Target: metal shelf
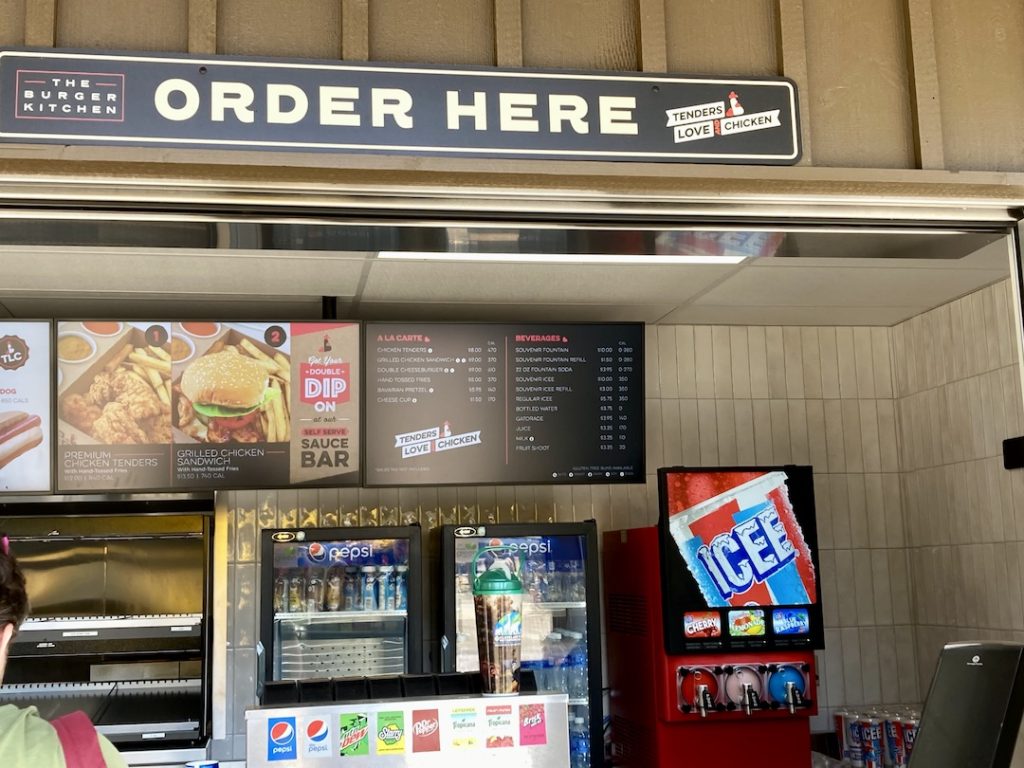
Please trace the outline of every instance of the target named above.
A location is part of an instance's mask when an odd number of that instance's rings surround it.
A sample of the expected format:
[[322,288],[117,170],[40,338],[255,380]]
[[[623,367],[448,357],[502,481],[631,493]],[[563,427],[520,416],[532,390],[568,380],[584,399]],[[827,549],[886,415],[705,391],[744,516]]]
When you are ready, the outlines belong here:
[[379,622],[407,618],[407,611],[354,611],[339,611],[280,613],[275,613],[274,620],[283,623],[340,623]]
[[567,601],[563,602],[528,602],[525,604],[534,607],[532,608],[548,611],[557,611],[586,609],[587,605],[585,601]]

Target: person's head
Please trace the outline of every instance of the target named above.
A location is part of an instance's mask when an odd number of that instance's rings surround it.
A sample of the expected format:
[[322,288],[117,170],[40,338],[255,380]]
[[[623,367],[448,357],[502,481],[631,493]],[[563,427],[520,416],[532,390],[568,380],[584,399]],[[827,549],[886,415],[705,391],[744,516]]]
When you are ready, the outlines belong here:
[[9,540],[6,535],[0,534],[0,683],[2,681],[11,641],[28,612],[28,599],[24,576],[10,550]]

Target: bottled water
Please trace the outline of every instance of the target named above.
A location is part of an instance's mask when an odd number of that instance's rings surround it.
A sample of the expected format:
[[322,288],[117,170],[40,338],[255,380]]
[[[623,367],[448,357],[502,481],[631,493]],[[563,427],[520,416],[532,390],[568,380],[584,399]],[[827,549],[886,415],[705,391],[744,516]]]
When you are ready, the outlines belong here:
[[546,662],[550,664],[550,669],[546,668],[548,689],[554,692],[566,692],[566,669],[565,648],[563,642],[563,635],[559,632],[550,632],[543,641],[543,652]]
[[582,717],[577,717],[573,719],[569,734],[570,748],[570,768],[590,768],[590,744],[589,735]]
[[570,699],[585,698],[588,694],[588,662],[586,645],[583,634],[570,630],[563,630],[563,635],[569,638],[571,645],[567,658],[567,671],[566,688]]

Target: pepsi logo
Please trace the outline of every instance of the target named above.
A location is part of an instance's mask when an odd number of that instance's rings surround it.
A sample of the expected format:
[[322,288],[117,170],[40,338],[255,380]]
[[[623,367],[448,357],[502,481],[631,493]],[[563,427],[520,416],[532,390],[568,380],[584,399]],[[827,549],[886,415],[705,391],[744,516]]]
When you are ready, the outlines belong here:
[[273,724],[270,731],[270,740],[275,744],[279,746],[285,746],[291,743],[295,737],[295,733],[293,725],[289,722],[285,721],[280,721]]
[[325,741],[328,735],[328,726],[325,720],[316,719],[309,722],[306,729],[306,735],[311,742],[319,743]]
[[325,561],[327,556],[327,550],[325,546],[317,541],[309,545],[308,550],[308,556],[311,561],[319,563]]

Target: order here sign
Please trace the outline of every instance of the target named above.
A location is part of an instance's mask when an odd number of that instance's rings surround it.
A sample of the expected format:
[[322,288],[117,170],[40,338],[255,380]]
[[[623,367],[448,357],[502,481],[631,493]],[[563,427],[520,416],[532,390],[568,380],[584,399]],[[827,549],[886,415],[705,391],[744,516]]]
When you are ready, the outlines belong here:
[[346,153],[361,152],[446,156],[792,165],[800,159],[796,85],[784,78],[711,78],[694,76],[345,63],[327,61],[48,51],[0,51],[0,141],[21,143],[92,144]]

